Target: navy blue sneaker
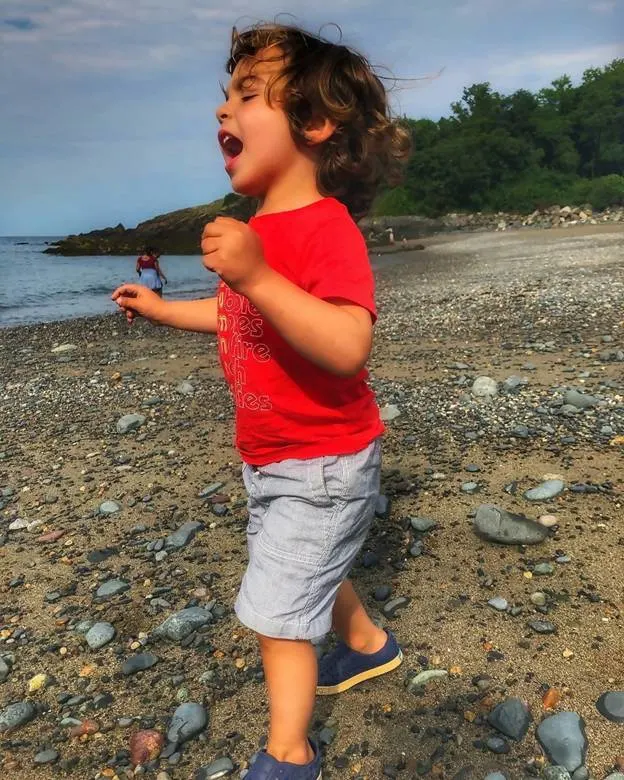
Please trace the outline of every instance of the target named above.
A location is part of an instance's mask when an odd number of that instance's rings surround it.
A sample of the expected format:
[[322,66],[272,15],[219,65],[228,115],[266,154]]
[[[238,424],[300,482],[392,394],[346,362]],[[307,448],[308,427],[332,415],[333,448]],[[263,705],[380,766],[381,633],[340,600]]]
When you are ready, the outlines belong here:
[[331,695],[343,692],[360,683],[391,671],[396,668],[402,663],[403,655],[395,637],[391,631],[387,631],[388,638],[383,648],[373,654],[364,654],[353,650],[342,642],[331,652],[321,658],[319,662],[319,675],[317,689],[317,695]]
[[314,757],[308,764],[300,765],[287,762],[279,762],[265,751],[261,751],[255,754],[250,763],[250,768],[245,776],[245,780],[322,780],[321,757],[317,745],[310,740],[311,746],[314,752]]

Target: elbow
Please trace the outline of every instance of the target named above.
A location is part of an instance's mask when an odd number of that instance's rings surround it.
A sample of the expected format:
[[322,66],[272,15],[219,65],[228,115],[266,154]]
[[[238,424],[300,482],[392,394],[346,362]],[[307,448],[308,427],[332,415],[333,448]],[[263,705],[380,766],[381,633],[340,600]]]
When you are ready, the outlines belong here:
[[341,378],[352,378],[358,375],[365,366],[368,358],[368,354],[364,355],[351,355],[342,357],[339,361],[334,362],[329,368],[330,373]]

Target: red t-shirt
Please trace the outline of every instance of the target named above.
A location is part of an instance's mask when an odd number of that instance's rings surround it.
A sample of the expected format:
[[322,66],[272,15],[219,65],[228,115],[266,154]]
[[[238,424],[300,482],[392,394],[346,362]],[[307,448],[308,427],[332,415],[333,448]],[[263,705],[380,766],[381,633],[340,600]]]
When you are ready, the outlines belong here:
[[156,270],[156,258],[152,255],[143,255],[138,258],[138,264],[140,269],[143,270],[152,269]]
[[[221,282],[218,291],[218,342],[221,365],[232,392],[236,409],[236,445],[244,461],[255,466],[292,458],[305,459],[328,455],[350,454],[362,449],[384,431],[374,396],[367,383],[368,372],[363,370],[353,377],[338,377],[317,366],[296,352],[245,298]],[[261,237],[266,261],[272,268],[309,293],[321,299],[340,298],[366,308],[375,319],[374,280],[363,236],[343,205],[333,198],[325,198],[306,207],[252,218],[249,224]]]

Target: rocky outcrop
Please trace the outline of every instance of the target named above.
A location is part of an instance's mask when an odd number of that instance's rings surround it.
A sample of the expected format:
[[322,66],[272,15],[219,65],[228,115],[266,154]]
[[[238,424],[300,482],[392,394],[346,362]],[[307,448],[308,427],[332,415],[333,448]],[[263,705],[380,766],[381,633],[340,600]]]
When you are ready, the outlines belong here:
[[[255,200],[231,193],[210,204],[174,211],[140,223],[136,228],[126,229],[123,224],[78,235],[71,235],[48,247],[45,252],[50,254],[72,256],[113,255],[135,255],[146,246],[153,246],[165,254],[196,255],[200,253],[200,241],[204,225],[219,215],[224,215],[247,221],[256,210]],[[610,222],[624,222],[624,207],[612,208],[600,213],[593,212],[591,207],[555,206],[525,214],[508,212],[486,213],[451,213],[435,219],[414,215],[394,217],[367,217],[358,223],[370,248],[382,251],[422,248],[417,239],[437,233],[456,231],[500,231],[519,228],[546,228]]]
[[78,235],[70,235],[44,250],[48,254],[71,256],[114,255],[133,255],[139,253],[146,246],[153,246],[164,254],[195,255],[200,253],[200,243],[202,231],[205,224],[220,215],[229,216],[247,221],[255,210],[256,204],[252,199],[232,194],[208,204],[179,210],[155,217],[139,224],[134,228],[125,228],[123,224]]

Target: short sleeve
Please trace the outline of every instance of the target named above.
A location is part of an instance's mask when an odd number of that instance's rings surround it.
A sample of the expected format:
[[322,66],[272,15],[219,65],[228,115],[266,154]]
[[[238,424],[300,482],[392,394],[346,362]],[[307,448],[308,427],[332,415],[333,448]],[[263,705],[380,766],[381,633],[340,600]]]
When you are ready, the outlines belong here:
[[343,299],[368,310],[376,321],[377,314],[374,297],[375,283],[366,245],[363,235],[350,217],[346,214],[321,225],[309,240],[306,249],[301,278],[301,286],[312,295],[325,300],[335,298]]

